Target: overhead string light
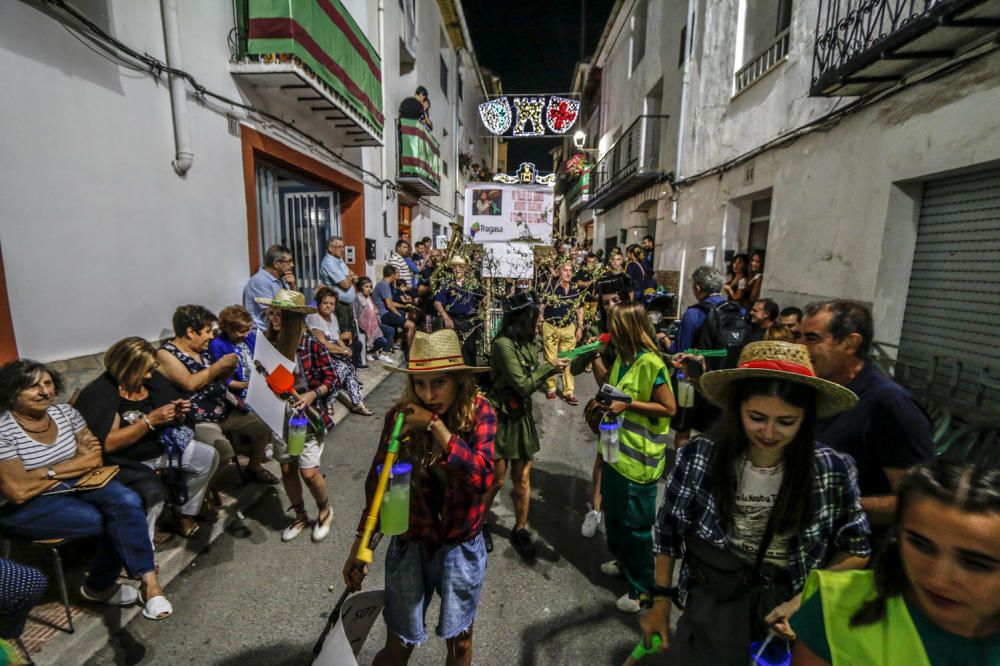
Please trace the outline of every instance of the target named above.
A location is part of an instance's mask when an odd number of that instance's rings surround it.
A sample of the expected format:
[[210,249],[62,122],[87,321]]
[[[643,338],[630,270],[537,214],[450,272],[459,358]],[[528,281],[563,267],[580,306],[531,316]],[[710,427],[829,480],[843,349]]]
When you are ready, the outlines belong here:
[[506,133],[511,126],[512,118],[510,103],[506,97],[500,97],[481,104],[478,107],[481,119],[485,127],[494,135],[502,135]]
[[[544,126],[542,120],[542,115],[546,102],[546,97],[514,97],[515,118],[513,135],[517,137],[532,136],[540,136],[545,134]],[[530,123],[531,130],[526,129]]]

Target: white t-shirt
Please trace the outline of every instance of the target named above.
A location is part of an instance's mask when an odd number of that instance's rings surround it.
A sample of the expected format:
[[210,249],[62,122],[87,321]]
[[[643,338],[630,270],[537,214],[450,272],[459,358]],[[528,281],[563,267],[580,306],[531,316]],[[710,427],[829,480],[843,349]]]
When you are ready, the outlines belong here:
[[[737,555],[751,563],[755,561],[759,544],[762,540],[769,517],[779,492],[783,476],[783,464],[770,468],[759,468],[752,465],[745,457],[736,463],[737,489],[735,495],[735,510],[733,516],[733,530],[730,536],[730,541]],[[788,535],[773,534],[764,561],[781,567],[788,566]]]
[[49,407],[47,411],[56,424],[58,430],[55,441],[51,444],[42,444],[34,439],[20,427],[8,411],[0,415],[0,460],[11,460],[20,458],[26,470],[48,467],[73,458],[76,453],[76,433],[87,426],[81,414],[71,406],[64,404]]
[[340,341],[340,332],[338,323],[336,318],[332,313],[330,321],[325,320],[319,313],[313,313],[306,316],[306,324],[309,329],[319,329],[324,333],[329,341],[339,343]]

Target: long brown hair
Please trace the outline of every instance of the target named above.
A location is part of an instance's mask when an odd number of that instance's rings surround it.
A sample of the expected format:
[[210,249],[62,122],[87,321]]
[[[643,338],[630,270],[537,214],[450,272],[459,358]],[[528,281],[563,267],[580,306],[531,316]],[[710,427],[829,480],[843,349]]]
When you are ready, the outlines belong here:
[[294,360],[296,356],[296,352],[302,337],[307,328],[304,315],[293,310],[281,309],[281,327],[279,332],[275,330],[269,317],[266,335],[267,339],[274,344],[279,353],[289,359]]
[[612,341],[623,363],[628,364],[633,364],[641,351],[658,352],[654,338],[656,337],[643,305],[636,302],[627,302],[616,305],[611,311],[609,317],[609,331],[612,337]]
[[[457,385],[455,399],[449,409],[439,417],[452,433],[470,433],[475,426],[476,406],[479,393],[474,381],[474,374],[470,371],[451,373]],[[424,429],[410,433],[410,443],[400,449],[400,459],[414,464],[414,480],[426,473],[426,468],[430,465],[434,446],[431,436]],[[398,411],[404,409],[411,403],[424,405],[413,386],[414,375],[410,375],[407,380],[403,394],[395,407]]]

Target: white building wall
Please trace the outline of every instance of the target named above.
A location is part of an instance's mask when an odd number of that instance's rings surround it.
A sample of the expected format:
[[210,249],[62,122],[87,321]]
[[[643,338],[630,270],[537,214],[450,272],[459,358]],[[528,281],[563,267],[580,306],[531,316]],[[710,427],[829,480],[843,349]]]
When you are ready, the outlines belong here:
[[[273,124],[255,125],[244,113],[220,104],[187,100],[195,165],[184,179],[171,168],[174,146],[168,87],[146,74],[125,69],[88,49],[52,17],[23,2],[0,2],[0,88],[8,93],[0,97],[0,155],[0,237],[17,344],[22,355],[49,361],[100,352],[117,339],[131,334],[157,340],[169,333],[172,310],[182,303],[198,303],[214,310],[239,301],[249,273],[246,204],[240,139],[228,133],[226,113],[365,184],[365,236],[378,240],[377,254],[365,270],[371,277],[392,247],[396,235],[397,203],[371,178],[326,156]],[[426,208],[427,225],[414,228],[414,235],[430,235],[432,220],[446,225],[453,210],[456,185],[454,82],[446,102],[439,88],[440,14],[435,3],[420,2],[420,48],[417,67],[408,77],[399,75],[399,38],[403,25],[398,2],[385,2],[384,45],[379,49],[378,3],[348,0],[347,7],[383,57],[386,159],[383,171],[382,148],[338,149],[344,158],[392,181],[396,171],[395,122],[399,102],[421,82],[432,90],[432,115],[451,177],[443,179],[441,196],[432,199],[443,212]],[[183,66],[210,90],[248,101],[230,74],[226,36],[234,24],[232,4],[178,0]],[[137,50],[165,60],[159,3],[107,0],[111,34]],[[295,117],[297,126],[322,139],[327,126],[322,118]],[[478,86],[470,75],[465,82],[466,105],[477,105]],[[444,52],[454,80],[455,53]],[[383,228],[383,209],[388,219],[388,236]]]

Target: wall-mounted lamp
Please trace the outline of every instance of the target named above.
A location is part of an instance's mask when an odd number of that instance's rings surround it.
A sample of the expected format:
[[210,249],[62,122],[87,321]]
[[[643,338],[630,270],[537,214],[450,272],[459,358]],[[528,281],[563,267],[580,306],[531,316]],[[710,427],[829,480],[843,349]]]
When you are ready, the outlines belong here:
[[574,133],[573,138],[574,144],[577,149],[583,149],[586,136],[582,130],[578,130]]

